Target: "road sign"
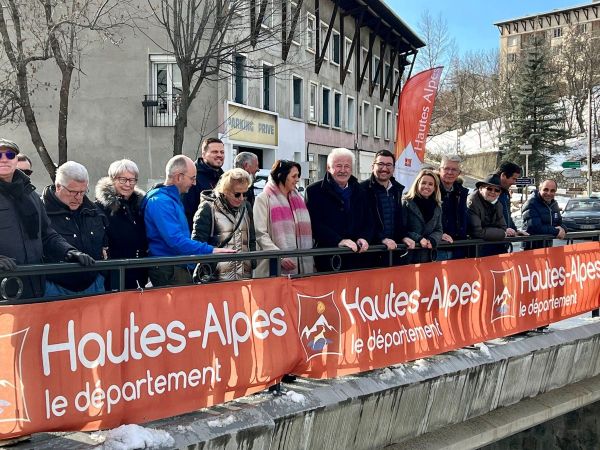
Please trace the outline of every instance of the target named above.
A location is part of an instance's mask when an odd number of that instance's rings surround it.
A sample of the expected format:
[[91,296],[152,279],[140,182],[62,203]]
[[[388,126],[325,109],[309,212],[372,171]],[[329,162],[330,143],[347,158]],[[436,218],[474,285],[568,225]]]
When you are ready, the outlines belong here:
[[535,185],[535,179],[532,177],[518,177],[515,184],[518,187],[526,186]]
[[519,150],[519,154],[524,155],[532,155],[533,151],[531,150],[521,150],[520,152]]
[[518,147],[522,150],[532,150],[532,144],[523,144]]
[[567,193],[580,193],[585,191],[585,188],[583,187],[570,187],[567,189]]
[[562,171],[562,175],[566,178],[577,178],[582,176],[582,174],[581,169],[577,168],[568,168]]
[[563,161],[561,165],[562,165],[563,168],[580,168],[582,164],[581,161]]
[[567,182],[570,183],[580,184],[585,183],[589,180],[588,179],[587,177],[574,177],[572,178],[568,178]]

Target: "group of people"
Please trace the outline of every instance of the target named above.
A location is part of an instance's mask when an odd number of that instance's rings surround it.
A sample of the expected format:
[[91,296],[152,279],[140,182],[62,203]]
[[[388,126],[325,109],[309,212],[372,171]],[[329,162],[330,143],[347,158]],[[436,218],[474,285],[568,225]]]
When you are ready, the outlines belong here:
[[[269,179],[261,193],[255,199],[252,184],[260,163],[257,156],[248,152],[238,153],[233,169],[222,171],[225,155],[223,141],[211,137],[202,143],[201,156],[196,162],[183,155],[173,156],[166,165],[164,182],[145,193],[138,188],[139,170],[133,161],[123,159],[111,163],[107,176],[96,184],[94,202],[88,197],[89,177],[85,166],[70,160],[57,169],[54,183],[44,189],[40,198],[30,181],[31,161],[20,153],[18,144],[0,138],[0,218],[4,239],[0,239],[0,271],[11,272],[17,265],[67,261],[89,266],[97,260],[249,252],[257,250],[286,250],[345,247],[353,251],[331,256],[281,257],[275,270],[271,259],[242,259],[185,265],[164,265],[126,270],[125,287],[131,289],[145,287],[149,279],[153,286],[179,285],[217,280],[234,280],[268,276],[274,272],[289,275],[387,265],[389,256],[378,253],[363,254],[372,244],[383,244],[390,251],[403,244],[409,251],[392,253],[394,264],[418,263],[467,257],[465,248],[438,248],[442,242],[450,243],[470,237],[496,242],[518,234],[548,234],[562,239],[566,231],[561,225],[560,212],[554,198],[557,186],[554,180],[544,180],[523,207],[523,230],[518,232],[511,218],[509,188],[520,174],[519,165],[503,163],[496,172],[477,184],[471,195],[461,182],[461,159],[457,156],[444,156],[438,170],[423,169],[407,189],[394,179],[395,156],[384,149],[375,154],[370,177],[360,183],[353,174],[354,154],[346,148],[334,148],[327,157],[327,172],[324,178],[308,186],[303,197],[296,188],[302,176],[300,163],[280,159],[272,166]],[[113,288],[111,279],[98,270],[65,274],[5,278],[0,291],[2,298],[49,298],[59,295],[100,293]],[[506,252],[506,243],[485,245],[482,256]],[[531,242],[529,248],[541,245]]]

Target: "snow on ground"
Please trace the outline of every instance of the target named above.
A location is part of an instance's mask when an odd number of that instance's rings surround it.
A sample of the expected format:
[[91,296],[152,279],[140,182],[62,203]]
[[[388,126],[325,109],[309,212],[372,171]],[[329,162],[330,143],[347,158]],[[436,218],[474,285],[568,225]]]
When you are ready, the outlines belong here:
[[233,415],[230,415],[226,417],[213,420],[207,422],[207,425],[212,428],[220,428],[225,427],[234,423],[235,419]]
[[305,396],[292,390],[289,391],[285,393],[288,399],[295,403],[305,404],[307,400]]
[[168,447],[172,447],[175,442],[171,435],[165,431],[142,427],[138,425],[133,424],[129,425],[123,425],[117,428],[101,432],[90,434],[92,440],[101,445],[96,448],[106,450],[125,450],[146,449]]

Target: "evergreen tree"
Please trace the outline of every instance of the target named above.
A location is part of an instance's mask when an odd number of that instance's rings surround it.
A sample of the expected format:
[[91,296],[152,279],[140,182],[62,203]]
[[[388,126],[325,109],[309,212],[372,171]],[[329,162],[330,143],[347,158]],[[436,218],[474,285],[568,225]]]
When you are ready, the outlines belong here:
[[503,160],[515,162],[524,165],[525,157],[519,154],[520,146],[528,143],[532,145],[532,153],[529,157],[529,175],[537,176],[545,171],[549,156],[566,151],[565,140],[567,136],[565,128],[565,112],[558,104],[557,74],[551,67],[547,48],[542,40],[534,38],[527,49],[524,56],[521,60],[513,92],[514,98],[514,108],[507,119],[505,132],[501,136],[501,143],[500,147],[503,153]]

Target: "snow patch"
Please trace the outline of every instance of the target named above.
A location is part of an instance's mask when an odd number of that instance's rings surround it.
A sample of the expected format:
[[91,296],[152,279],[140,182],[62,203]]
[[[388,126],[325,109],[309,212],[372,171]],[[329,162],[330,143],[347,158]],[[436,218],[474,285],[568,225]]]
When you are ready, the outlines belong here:
[[223,419],[219,419],[208,421],[207,424],[208,426],[213,428],[216,427],[221,428],[232,424],[235,422],[235,418],[231,415],[230,415]]
[[489,347],[484,343],[475,344],[479,351],[487,357],[490,358],[492,357]]
[[93,441],[101,445],[96,448],[106,450],[130,450],[151,448],[172,447],[175,442],[171,435],[165,431],[142,427],[138,425],[132,424],[130,425],[123,425],[117,428],[103,432],[93,433],[90,437]]
[[305,396],[292,390],[291,390],[286,393],[287,397],[293,402],[301,404],[305,404],[307,400]]
[[391,369],[387,368],[386,369],[382,369],[379,374],[379,378],[382,380],[389,380],[393,378],[394,377],[394,373]]
[[412,368],[416,370],[417,372],[421,372],[428,371],[430,366],[429,362],[427,360],[423,359],[420,359],[413,361],[413,365]]

